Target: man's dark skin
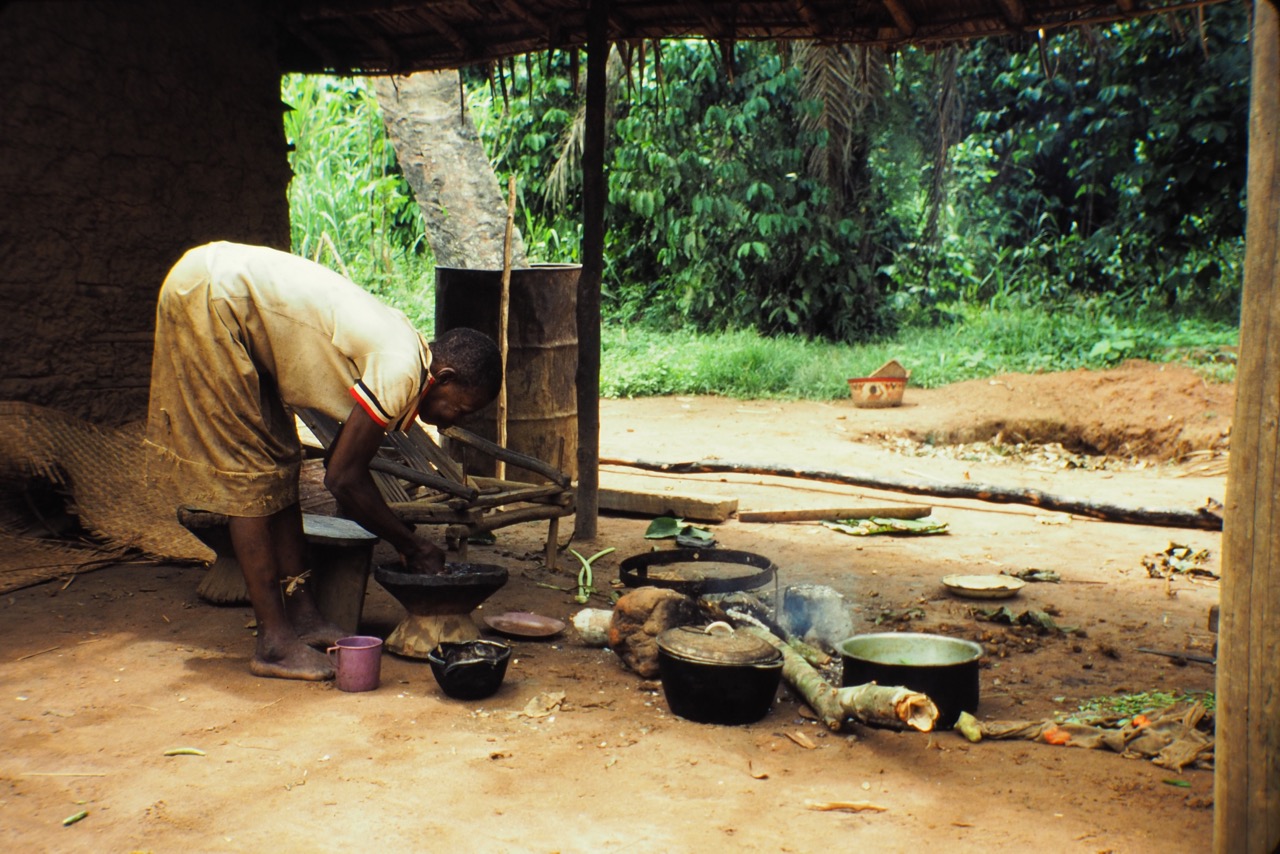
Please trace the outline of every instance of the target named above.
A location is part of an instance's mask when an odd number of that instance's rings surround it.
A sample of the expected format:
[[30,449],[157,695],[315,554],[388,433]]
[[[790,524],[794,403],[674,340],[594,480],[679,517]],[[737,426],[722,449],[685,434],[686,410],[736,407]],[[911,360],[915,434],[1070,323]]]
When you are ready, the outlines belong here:
[[[314,680],[330,679],[334,672],[328,657],[311,646],[327,646],[347,633],[323,618],[305,585],[284,596],[281,582],[302,574],[306,568],[306,548],[300,506],[296,503],[267,517],[232,517],[229,526],[233,547],[245,577],[250,600],[257,618],[259,639],[249,670],[257,676]],[[361,526],[396,547],[408,572],[438,573],[444,570],[444,552],[432,543],[417,536],[384,502],[368,469],[386,433],[359,405],[354,405],[330,451],[324,483],[346,513]],[[418,419],[444,429],[487,404],[490,398],[482,391],[466,384],[452,367],[432,364],[433,383],[419,406]]]

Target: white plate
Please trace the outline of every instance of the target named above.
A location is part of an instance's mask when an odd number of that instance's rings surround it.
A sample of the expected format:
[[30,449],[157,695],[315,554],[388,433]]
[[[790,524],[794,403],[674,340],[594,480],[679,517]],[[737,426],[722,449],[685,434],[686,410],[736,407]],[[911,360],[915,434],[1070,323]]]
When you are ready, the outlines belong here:
[[998,599],[1014,597],[1027,582],[1012,576],[1002,575],[948,575],[942,579],[942,583],[950,592],[961,597],[979,599]]

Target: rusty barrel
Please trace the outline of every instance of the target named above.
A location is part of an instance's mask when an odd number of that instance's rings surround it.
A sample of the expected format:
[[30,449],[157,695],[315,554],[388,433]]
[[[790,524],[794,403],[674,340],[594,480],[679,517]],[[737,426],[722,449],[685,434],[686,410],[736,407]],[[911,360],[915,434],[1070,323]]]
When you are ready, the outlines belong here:
[[[508,345],[506,383],[507,405],[507,447],[556,466],[576,478],[577,442],[577,405],[575,381],[577,358],[576,295],[581,266],[568,264],[537,264],[511,270],[508,319]],[[498,340],[502,270],[436,267],[435,330],[437,335],[457,327],[472,327]],[[497,406],[494,402],[459,425],[487,439],[497,440]],[[450,454],[462,460],[468,474],[491,476],[495,471],[492,459],[469,449],[449,447]],[[505,472],[507,479],[534,482],[545,480],[539,475],[508,465]]]

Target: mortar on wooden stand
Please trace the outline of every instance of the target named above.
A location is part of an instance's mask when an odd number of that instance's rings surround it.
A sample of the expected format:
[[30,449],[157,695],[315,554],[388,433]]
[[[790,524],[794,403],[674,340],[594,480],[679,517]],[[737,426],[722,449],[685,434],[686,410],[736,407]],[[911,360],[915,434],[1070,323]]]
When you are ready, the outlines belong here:
[[478,639],[481,635],[470,613],[505,584],[508,578],[508,570],[502,567],[482,564],[448,563],[444,573],[434,575],[403,572],[396,566],[379,566],[374,571],[375,580],[406,609],[406,616],[385,641],[384,648],[395,654],[407,657],[425,659],[438,644],[460,642]]

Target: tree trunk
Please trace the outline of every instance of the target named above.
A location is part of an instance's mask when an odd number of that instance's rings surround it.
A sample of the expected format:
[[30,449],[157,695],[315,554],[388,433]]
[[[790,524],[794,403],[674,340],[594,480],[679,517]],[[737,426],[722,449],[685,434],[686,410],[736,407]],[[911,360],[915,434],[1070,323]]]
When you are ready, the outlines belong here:
[[[458,71],[421,72],[405,77],[379,77],[375,90],[397,158],[426,220],[427,237],[438,266],[498,270],[503,268],[507,204],[461,93]],[[512,267],[527,267],[521,235],[515,229],[512,239]]]

